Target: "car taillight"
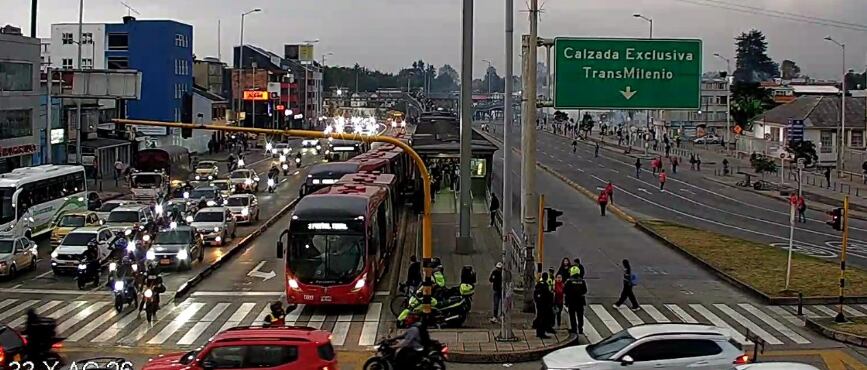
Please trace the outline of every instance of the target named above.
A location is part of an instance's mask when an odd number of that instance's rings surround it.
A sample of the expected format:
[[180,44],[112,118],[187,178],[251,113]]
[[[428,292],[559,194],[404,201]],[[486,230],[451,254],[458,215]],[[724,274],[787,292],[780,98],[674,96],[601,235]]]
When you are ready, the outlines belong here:
[[5,351],[1,346],[0,349],[0,365],[5,364]]
[[749,362],[749,356],[747,355],[741,355],[736,358],[733,363],[735,365],[739,365],[748,364]]

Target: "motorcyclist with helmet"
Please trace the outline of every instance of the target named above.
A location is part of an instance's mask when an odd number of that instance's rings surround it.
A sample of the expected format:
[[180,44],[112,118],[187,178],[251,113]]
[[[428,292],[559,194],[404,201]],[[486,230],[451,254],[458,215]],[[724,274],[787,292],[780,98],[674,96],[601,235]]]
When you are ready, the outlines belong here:
[[263,327],[281,326],[285,326],[285,318],[286,312],[281,301],[274,301],[270,306],[271,312],[266,316],[264,320]]
[[[149,290],[153,293],[151,298],[158,309],[160,301],[159,295],[165,292],[166,288],[160,275],[158,268],[154,262],[150,261],[147,265],[142,291],[143,293]],[[145,299],[141,299],[138,311],[139,313],[144,309]]]
[[430,344],[430,337],[424,320],[419,320],[406,329],[404,333],[391,339],[397,341],[392,347],[397,351],[395,357],[395,369],[413,369],[425,353]]

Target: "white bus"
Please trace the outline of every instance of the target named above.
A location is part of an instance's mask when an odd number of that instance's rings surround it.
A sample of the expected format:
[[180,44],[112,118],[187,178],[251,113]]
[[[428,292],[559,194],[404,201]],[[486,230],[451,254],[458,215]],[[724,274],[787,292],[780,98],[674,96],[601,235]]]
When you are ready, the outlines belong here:
[[42,165],[33,167],[19,168],[0,176],[0,232],[30,237],[50,230],[51,222],[61,213],[69,211],[85,211],[87,206],[86,191],[85,170],[83,166],[71,165]]

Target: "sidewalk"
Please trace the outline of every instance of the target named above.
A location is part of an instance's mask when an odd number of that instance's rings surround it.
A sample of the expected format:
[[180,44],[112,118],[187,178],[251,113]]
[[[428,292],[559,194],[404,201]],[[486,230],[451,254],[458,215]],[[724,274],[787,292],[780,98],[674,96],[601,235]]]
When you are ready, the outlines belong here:
[[458,230],[458,214],[433,213],[433,255],[441,258],[444,266],[447,285],[451,286],[459,283],[461,268],[466,265],[473,266],[477,276],[477,281],[471,312],[463,328],[453,329],[431,330],[432,337],[448,345],[450,350],[450,361],[475,363],[490,362],[499,363],[537,360],[549,352],[572,344],[578,338],[569,335],[565,330],[560,330],[550,339],[542,340],[535,337],[535,331],[532,327],[533,314],[521,312],[520,301],[520,292],[515,292],[515,303],[512,309],[512,325],[513,333],[517,340],[512,342],[499,342],[495,340],[500,331],[500,324],[495,324],[488,321],[492,314],[492,290],[488,278],[495,265],[501,258],[502,249],[500,236],[495,228],[489,227],[489,214],[484,210],[474,209],[471,222],[474,253],[462,255],[454,254],[456,237]]

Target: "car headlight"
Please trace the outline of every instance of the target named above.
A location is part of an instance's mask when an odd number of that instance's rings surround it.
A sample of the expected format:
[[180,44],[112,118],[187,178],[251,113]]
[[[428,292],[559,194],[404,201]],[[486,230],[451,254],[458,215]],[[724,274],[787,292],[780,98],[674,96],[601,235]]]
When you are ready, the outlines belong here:
[[214,227],[213,230],[215,232],[219,232],[221,231],[220,227]]
[[215,178],[211,175],[209,175],[208,178],[209,180],[213,180]]
[[316,144],[318,145],[315,146],[316,150],[321,150],[321,145]]
[[82,263],[78,265],[78,269],[81,270],[86,270],[87,266],[86,264]]
[[196,175],[195,178],[196,181],[201,180],[201,179],[199,175]]
[[124,287],[124,282],[121,280],[117,280],[119,281],[115,281],[114,286],[114,290],[117,291],[123,291]]
[[51,254],[51,257],[54,258],[58,258],[59,254],[57,251],[53,251]]
[[185,260],[189,257],[186,249],[181,249],[177,254],[177,258],[180,260]]
[[193,221],[193,216],[188,215],[185,219],[187,223],[192,223]]
[[249,215],[249,211],[248,207],[246,207],[241,210],[241,215],[243,216],[247,216]]
[[127,236],[131,235],[132,234],[132,230],[128,229],[124,231],[124,235]]
[[206,202],[206,204],[207,206],[212,207],[216,205],[216,202],[212,201],[214,200],[210,200]]
[[146,253],[146,259],[150,260],[154,260],[155,258],[155,252],[152,250],[148,250]]
[[288,279],[288,285],[293,289],[299,289],[299,285],[296,279]]
[[354,287],[355,291],[356,290],[363,288],[366,284],[366,280],[365,277],[364,277],[357,281]]
[[222,241],[222,237],[221,236],[217,236],[216,238],[215,236],[215,240],[216,242],[220,242]]

